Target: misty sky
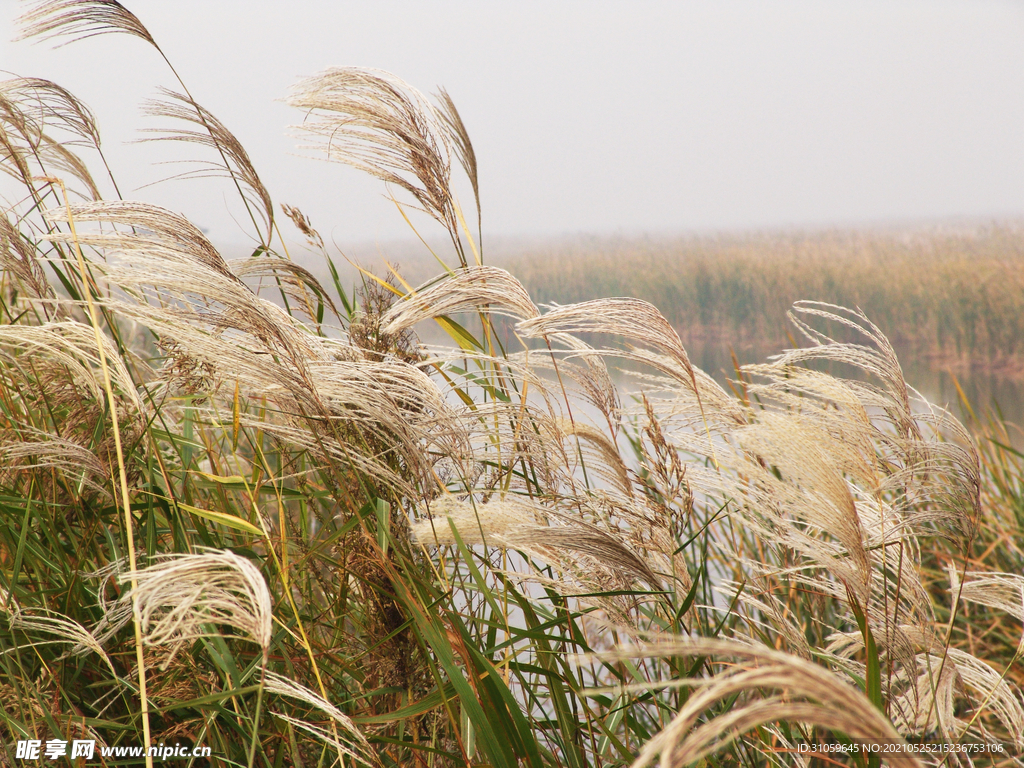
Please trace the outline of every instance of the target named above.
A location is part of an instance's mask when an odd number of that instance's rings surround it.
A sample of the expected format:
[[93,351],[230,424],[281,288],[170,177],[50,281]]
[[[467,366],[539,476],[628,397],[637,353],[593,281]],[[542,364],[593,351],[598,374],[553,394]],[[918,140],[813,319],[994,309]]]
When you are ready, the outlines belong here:
[[[198,99],[240,138],[276,202],[300,206],[327,238],[342,242],[405,237],[408,231],[379,183],[345,167],[299,156],[287,127],[302,117],[279,101],[296,80],[331,66],[360,65],[390,70],[425,92],[444,86],[454,99],[473,138],[480,164],[485,234],[517,235],[674,233],[691,230],[808,226],[954,217],[1021,216],[1024,212],[1024,3],[977,0],[866,0],[634,2],[296,2],[289,4],[251,0],[122,0],[149,29]],[[170,126],[140,114],[139,103],[175,82],[155,52],[143,42],[123,35],[98,37],[53,51],[50,43],[10,42],[21,3],[0,0],[0,69],[59,81],[94,109],[117,177],[127,197],[139,197],[184,213],[220,242],[246,238],[244,215],[225,181],[171,182],[139,188],[188,167],[153,163],[190,156],[166,144],[130,144],[140,129]]]

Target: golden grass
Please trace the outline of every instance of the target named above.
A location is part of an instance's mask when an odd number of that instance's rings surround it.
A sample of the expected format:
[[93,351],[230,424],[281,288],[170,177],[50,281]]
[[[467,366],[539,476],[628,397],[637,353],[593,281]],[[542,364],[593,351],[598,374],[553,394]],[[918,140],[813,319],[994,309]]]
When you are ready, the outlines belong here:
[[945,367],[985,366],[1011,373],[1024,373],[1024,226],[1019,221],[958,226],[659,238],[583,238],[539,245],[503,258],[501,263],[520,279],[537,302],[578,302],[605,296],[634,296],[660,307],[686,343],[709,341],[722,344],[752,343],[761,349],[785,345],[790,329],[786,317],[792,303],[805,297],[864,310],[902,352],[939,359]]

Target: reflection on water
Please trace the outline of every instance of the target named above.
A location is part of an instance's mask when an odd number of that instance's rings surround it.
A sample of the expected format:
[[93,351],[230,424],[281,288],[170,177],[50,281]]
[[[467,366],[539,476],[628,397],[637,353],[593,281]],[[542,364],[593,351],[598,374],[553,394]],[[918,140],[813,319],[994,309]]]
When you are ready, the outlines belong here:
[[[979,367],[965,372],[958,371],[955,377],[950,371],[918,357],[911,352],[897,348],[897,353],[907,382],[933,404],[949,408],[956,417],[969,426],[971,421],[968,409],[964,406],[956,387],[957,382],[975,413],[982,420],[988,410],[998,411],[1006,422],[1017,427],[1009,429],[1019,447],[1024,444],[1024,433],[1020,430],[1024,423],[1024,380],[999,374]],[[770,355],[777,353],[780,349],[761,349],[751,345],[732,348],[726,343],[704,342],[682,339],[693,364],[712,375],[721,383],[735,378],[733,352],[740,365],[765,362]],[[837,366],[832,372],[842,376],[868,379],[851,366]]]
[[[896,345],[896,351],[907,383],[933,404],[947,408],[968,428],[972,427],[971,409],[982,423],[990,412],[1001,414],[1015,447],[1024,451],[1024,377],[1008,375],[984,366],[966,370],[957,370],[955,376],[944,364]],[[733,354],[739,365],[767,362],[769,357],[783,350],[778,347],[765,347],[755,343],[734,345],[727,341],[711,341],[689,337],[683,328],[678,331],[692,363],[713,376],[723,385],[736,378]],[[423,342],[448,346],[452,342],[437,325],[422,324],[417,330]],[[833,368],[823,368],[836,375],[863,380],[870,378],[852,366],[834,364]],[[590,336],[584,333],[578,336],[594,346],[622,346],[608,336]],[[624,394],[636,386],[635,381],[623,376],[615,376],[613,371],[613,378]],[[472,332],[479,334],[475,318],[456,314],[455,318]],[[507,349],[515,349],[518,344],[507,331],[504,335]],[[610,369],[630,366],[615,358],[608,359]],[[957,382],[970,405],[970,409],[965,406],[957,390]],[[535,347],[537,351],[544,349],[538,342]]]

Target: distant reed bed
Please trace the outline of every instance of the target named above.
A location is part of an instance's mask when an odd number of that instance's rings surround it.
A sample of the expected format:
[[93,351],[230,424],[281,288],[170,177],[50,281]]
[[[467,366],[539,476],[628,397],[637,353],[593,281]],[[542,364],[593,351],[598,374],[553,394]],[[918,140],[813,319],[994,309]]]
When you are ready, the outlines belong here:
[[859,307],[878,324],[901,351],[940,359],[945,366],[980,365],[1015,373],[1024,373],[1024,222],[1001,222],[947,227],[805,232],[663,238],[578,238],[537,246],[502,261],[541,302],[571,303],[606,296],[636,296],[657,305],[687,341],[751,342],[764,349],[786,344],[791,327],[786,316],[793,302],[808,296],[842,306]]

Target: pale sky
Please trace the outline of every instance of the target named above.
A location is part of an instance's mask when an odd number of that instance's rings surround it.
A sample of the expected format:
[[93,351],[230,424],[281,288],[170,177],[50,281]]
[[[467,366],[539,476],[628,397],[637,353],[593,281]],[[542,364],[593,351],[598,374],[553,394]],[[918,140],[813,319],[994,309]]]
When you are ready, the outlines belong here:
[[[387,69],[427,93],[444,85],[460,109],[479,158],[485,235],[629,234],[852,224],[951,217],[1024,216],[1024,3],[989,0],[818,0],[626,2],[349,2],[317,0],[284,3],[252,0],[122,0],[151,31],[199,101],[225,123],[244,144],[275,201],[299,206],[328,239],[344,242],[403,238],[409,233],[378,182],[340,165],[300,157],[286,129],[302,117],[279,101],[298,79],[332,66],[355,65]],[[130,145],[140,129],[168,126],[140,114],[139,103],[175,82],[155,52],[137,38],[107,35],[53,50],[50,43],[10,42],[21,3],[0,0],[0,70],[55,80],[75,93],[95,111],[109,156],[126,197],[142,198],[184,213],[220,242],[245,239],[245,221],[227,181],[169,182],[140,190],[143,185],[187,168],[153,163],[183,156],[167,143]]]

